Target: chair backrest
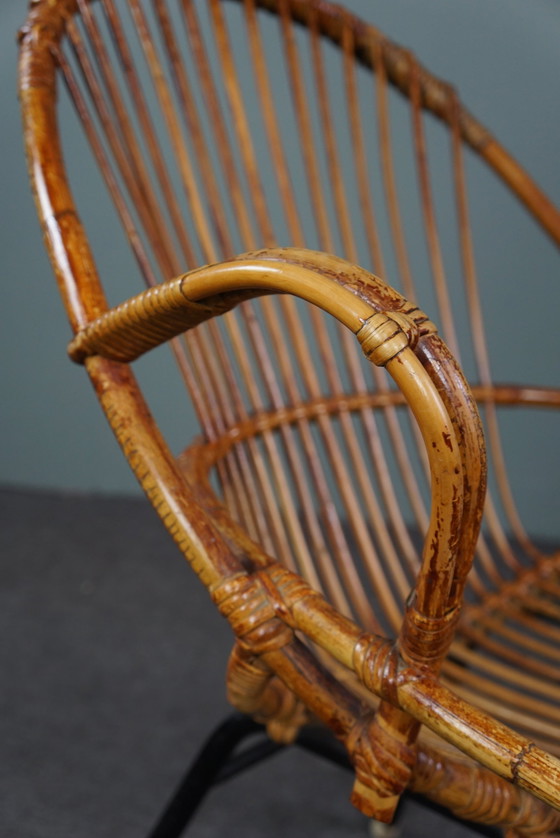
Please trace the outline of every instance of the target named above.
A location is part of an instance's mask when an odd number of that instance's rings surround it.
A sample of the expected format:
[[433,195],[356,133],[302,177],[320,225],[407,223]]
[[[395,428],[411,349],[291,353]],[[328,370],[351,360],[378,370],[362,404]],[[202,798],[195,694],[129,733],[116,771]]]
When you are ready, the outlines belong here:
[[[428,74],[411,55],[344,10],[321,0],[108,0],[61,0],[38,6],[28,35],[44,46],[24,54],[24,77],[38,104],[31,158],[51,164],[37,176],[37,190],[58,193],[44,219],[74,329],[97,317],[108,306],[88,244],[77,219],[59,144],[54,103],[55,77],[63,79],[136,260],[129,279],[151,285],[195,267],[258,248],[290,245],[338,253],[386,278],[437,320],[448,346],[467,369],[484,411],[495,476],[470,594],[481,599],[529,556],[539,556],[521,524],[506,473],[496,406],[520,401],[560,404],[560,393],[493,385],[471,231],[467,173],[479,177],[476,156],[491,166],[556,241],[560,243],[560,215],[488,132],[463,109],[453,89]],[[430,491],[426,462],[415,425],[382,370],[369,370],[350,337],[314,309],[280,297],[251,302],[173,342],[173,350],[207,440],[214,442],[252,421],[252,430],[217,467],[217,485],[234,517],[265,550],[301,572],[343,612],[355,615],[361,624],[395,634],[418,567],[419,546],[410,530],[426,532]],[[88,196],[80,196],[80,171],[67,153],[80,212]],[[126,289],[106,291],[112,303]],[[94,253],[103,269],[108,256]],[[61,120],[69,119],[63,100]]]

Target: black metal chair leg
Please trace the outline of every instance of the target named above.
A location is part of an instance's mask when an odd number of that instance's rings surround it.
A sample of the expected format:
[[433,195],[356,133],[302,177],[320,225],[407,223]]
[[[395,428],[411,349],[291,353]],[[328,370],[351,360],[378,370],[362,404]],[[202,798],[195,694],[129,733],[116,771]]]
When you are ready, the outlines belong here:
[[266,736],[265,728],[243,714],[232,714],[212,733],[189,768],[156,824],[149,833],[148,838],[178,838],[185,828],[212,787],[256,763],[272,755],[282,748],[268,739],[233,756],[232,755],[237,746],[250,737],[259,734]]
[[[277,744],[268,739],[265,728],[243,714],[235,713],[225,719],[210,736],[189,768],[156,824],[147,838],[179,838],[211,789],[246,769],[283,750],[285,746]],[[344,768],[353,770],[346,751],[325,729],[309,727],[302,729],[294,744]],[[461,822],[449,812],[421,797],[408,793],[404,797],[415,799],[424,807],[440,813],[447,820]],[[479,824],[471,827],[480,835],[489,838],[499,838],[501,832],[494,827]],[[237,747],[246,740],[258,734],[262,740],[251,746],[245,747],[234,753]]]

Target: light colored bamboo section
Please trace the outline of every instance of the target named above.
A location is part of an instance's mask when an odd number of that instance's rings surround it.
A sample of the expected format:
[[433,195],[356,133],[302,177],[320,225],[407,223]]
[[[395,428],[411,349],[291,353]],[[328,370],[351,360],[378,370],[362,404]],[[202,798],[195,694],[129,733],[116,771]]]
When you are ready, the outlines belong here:
[[[560,213],[495,139],[462,106],[455,91],[374,27],[324,0],[35,0],[21,35],[20,93],[31,179],[46,241],[74,334],[68,352],[88,370],[108,419],[147,496],[237,636],[226,679],[231,702],[265,723],[272,737],[289,742],[310,716],[319,717],[345,744],[357,772],[352,801],[370,815],[389,821],[403,789],[411,787],[470,820],[501,825],[512,835],[549,835],[559,831],[560,783],[560,552],[531,538],[509,469],[506,420],[516,411],[560,408],[558,383],[496,382],[490,352],[494,338],[483,304],[488,269],[477,263],[475,155],[518,198],[550,238],[560,245]],[[57,100],[72,106],[92,156],[107,189],[136,265],[137,290],[118,306],[95,266],[95,248],[75,207],[88,204],[59,136]],[[168,341],[203,432],[180,456],[172,455],[128,366],[144,354]],[[486,493],[486,436],[491,490]]]

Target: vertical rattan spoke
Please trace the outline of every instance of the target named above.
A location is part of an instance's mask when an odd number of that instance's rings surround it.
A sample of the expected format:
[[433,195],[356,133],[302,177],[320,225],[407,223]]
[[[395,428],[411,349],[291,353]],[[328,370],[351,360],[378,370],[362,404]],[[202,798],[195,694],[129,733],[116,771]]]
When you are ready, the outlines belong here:
[[98,118],[120,174],[129,192],[131,201],[136,209],[141,215],[145,231],[149,237],[154,253],[165,275],[173,275],[180,262],[168,231],[151,185],[148,179],[145,167],[136,168],[135,163],[140,160],[140,154],[134,151],[135,142],[130,150],[126,147],[117,117],[113,118],[100,80],[90,59],[78,27],[73,24],[68,27],[68,36],[83,75],[84,81]]
[[259,99],[259,107],[263,120],[275,178],[277,183],[279,196],[293,246],[302,247],[306,244],[298,209],[298,205],[288,164],[279,120],[274,104],[274,99],[266,57],[266,53],[255,7],[255,0],[244,0],[247,34],[255,81]]
[[[183,262],[189,266],[195,262],[191,243],[184,227],[184,220],[175,195],[169,174],[150,119],[147,115],[147,110],[134,67],[134,63],[126,42],[116,10],[110,0],[106,0],[106,16],[113,33],[113,43],[120,54],[121,64],[129,81],[129,87],[135,99],[136,115],[148,142],[149,156],[162,196],[162,201],[166,208],[179,244]],[[110,66],[110,59],[99,28],[88,4],[80,0],[80,8],[95,51],[96,58],[100,73],[114,109],[127,151],[133,163],[137,179],[146,185],[146,193],[153,196],[148,169],[138,142],[138,133],[128,116],[126,105],[116,80],[116,74],[107,71]],[[156,204],[153,210],[161,215],[161,211]]]
[[[451,135],[458,221],[466,291],[468,300],[474,349],[481,383],[491,387],[492,379],[485,334],[469,215],[467,189],[459,127],[459,104],[453,97],[452,104]],[[500,435],[498,419],[495,405],[490,401],[484,407],[489,441],[489,450],[493,458],[497,482],[503,504],[512,530],[521,545],[530,555],[537,556],[539,552],[530,541],[521,522],[515,503],[507,475],[506,465]]]
[[288,0],[281,0],[280,5],[282,34],[285,57],[297,124],[301,142],[301,151],[304,161],[306,178],[318,236],[319,246],[327,252],[333,252],[333,242],[329,227],[325,198],[321,185],[321,179],[318,166],[318,157],[313,134],[313,129],[304,81],[295,36],[293,24],[290,14]]
[[177,161],[177,165],[188,200],[194,222],[205,258],[210,262],[216,259],[216,249],[210,229],[199,186],[196,180],[187,147],[184,141],[180,123],[176,111],[167,78],[156,50],[140,0],[130,0],[130,5],[146,60],[147,65],[150,71],[163,117]]
[[[195,166],[204,185],[204,192],[208,202],[211,220],[214,224],[216,240],[219,244],[219,253],[222,258],[233,254],[234,250],[214,169],[205,136],[200,111],[197,105],[192,85],[184,63],[173,23],[169,15],[165,0],[155,0],[154,7],[167,51],[171,78],[176,87],[177,100],[180,105],[180,118],[185,121],[188,134],[192,141],[195,155]],[[205,260],[211,262],[215,255],[213,250],[204,251]]]
[[375,86],[379,139],[380,164],[385,188],[388,215],[390,220],[392,236],[400,275],[405,294],[408,298],[414,300],[416,296],[404,235],[395,178],[395,171],[393,159],[386,70],[384,62],[383,46],[376,38],[372,44],[372,48],[375,71]]
[[194,3],[190,0],[180,0],[184,23],[193,60],[198,73],[200,85],[213,134],[213,146],[218,152],[220,166],[226,183],[228,195],[233,207],[235,220],[239,227],[243,249],[251,250],[258,246],[253,222],[239,181],[237,164],[232,150],[229,133],[220,103],[220,99],[213,76],[200,24]]
[[422,115],[419,69],[415,61],[411,61],[411,78],[410,96],[415,153],[422,207],[422,217],[424,221],[429,254],[439,311],[439,321],[442,327],[442,332],[450,349],[460,363],[461,359],[449,294],[449,288],[445,271],[436,220],[428,163],[428,153]]
[[243,166],[254,213],[260,233],[260,243],[272,248],[276,243],[269,217],[268,210],[254,151],[251,132],[241,89],[226,29],[220,0],[208,0],[214,24],[218,58],[221,64],[225,88],[231,113]]
[[61,70],[68,90],[96,159],[131,245],[133,251],[147,284],[155,284],[156,280],[142,238],[136,226],[125,199],[120,190],[117,178],[114,173],[79,85],[69,63],[61,50],[56,50],[56,60]]
[[344,85],[348,110],[356,179],[363,222],[367,237],[371,262],[374,271],[381,276],[386,276],[386,272],[378,227],[374,210],[373,197],[369,188],[370,179],[363,133],[361,112],[358,92],[356,84],[356,64],[353,53],[354,41],[350,27],[345,27],[342,42],[344,53]]

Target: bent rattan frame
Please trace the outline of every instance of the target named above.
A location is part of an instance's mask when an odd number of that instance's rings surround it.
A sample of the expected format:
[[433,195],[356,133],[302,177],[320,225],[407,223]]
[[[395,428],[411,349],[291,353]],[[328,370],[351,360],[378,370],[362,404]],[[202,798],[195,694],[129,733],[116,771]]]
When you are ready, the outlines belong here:
[[[560,824],[560,762],[552,749],[513,729],[493,714],[500,690],[485,703],[476,693],[477,679],[465,669],[462,688],[453,690],[443,676],[459,669],[447,656],[458,630],[465,641],[456,654],[468,665],[469,645],[485,633],[478,623],[486,602],[500,597],[499,590],[487,595],[476,571],[471,570],[486,494],[486,459],[476,399],[494,409],[497,403],[560,405],[560,390],[494,385],[487,369],[484,344],[475,321],[482,378],[472,391],[429,317],[375,275],[355,265],[351,234],[339,212],[347,259],[328,255],[333,240],[321,211],[320,189],[313,177],[313,150],[306,147],[306,120],[294,62],[293,22],[303,23],[310,30],[318,89],[323,79],[318,38],[328,38],[342,49],[357,167],[364,165],[350,60],[374,69],[381,106],[387,82],[399,88],[411,101],[420,170],[421,195],[434,273],[443,282],[424,156],[420,111],[426,108],[449,125],[453,148],[463,251],[468,276],[474,277],[459,148],[465,141],[496,170],[554,240],[560,243],[560,214],[489,133],[462,109],[453,90],[428,74],[413,57],[340,8],[318,0],[243,0],[256,66],[262,60],[254,15],[260,7],[279,15],[324,251],[309,250],[292,214],[292,247],[278,248],[263,204],[258,213],[262,235],[245,234],[246,253],[220,258],[176,134],[173,109],[158,67],[140,0],[128,0],[187,182],[191,184],[192,212],[208,265],[179,272],[168,235],[146,192],[136,146],[130,147],[131,165],[123,156],[118,133],[108,139],[160,265],[164,280],[156,283],[136,230],[105,159],[61,43],[68,37],[79,59],[102,125],[107,117],[74,16],[80,16],[92,44],[127,141],[133,141],[110,77],[100,31],[86,0],[36,0],[22,34],[21,94],[30,171],[46,240],[75,335],[69,355],[87,368],[104,410],[130,464],[161,519],[231,625],[236,638],[227,676],[230,700],[239,709],[266,723],[271,737],[288,742],[311,715],[320,718],[344,742],[356,771],[353,802],[372,817],[390,821],[402,790],[409,786],[467,818],[504,826],[516,834],[551,834]],[[388,638],[372,620],[358,576],[350,563],[337,566],[323,565],[330,597],[323,596],[311,566],[306,578],[275,554],[272,541],[261,543],[234,508],[244,469],[260,468],[256,441],[260,436],[274,454],[273,431],[316,420],[323,425],[338,472],[343,474],[327,417],[406,404],[414,417],[430,475],[431,501],[414,587],[401,611],[378,565],[369,567],[377,590],[387,592],[387,620],[395,630]],[[214,433],[208,417],[204,438],[174,458],[154,421],[129,365],[142,354],[170,340],[188,382],[193,379],[176,343],[180,335],[192,333],[194,352],[219,353],[219,333],[213,329],[214,319],[261,297],[270,315],[277,301],[289,312],[289,297],[297,297],[323,310],[357,338],[365,357],[392,376],[397,388],[323,396],[315,386],[313,399],[232,416]],[[62,156],[55,105],[58,73],[65,78],[141,268],[151,287],[116,308],[108,308],[86,235],[76,212]],[[248,156],[243,161],[258,206],[260,191],[219,0],[208,0],[237,131]],[[520,569],[499,607],[506,608],[509,593],[536,599],[540,590],[558,591],[559,553],[544,555],[517,528],[534,567]],[[179,83],[182,77],[165,3],[153,2]],[[388,214],[399,227],[389,145],[381,143],[387,174]],[[99,0],[124,58],[127,52],[113,0]],[[321,114],[334,185],[339,178],[327,111]],[[270,137],[275,118],[267,103],[266,74],[260,74],[260,99]],[[486,574],[495,581],[498,573],[483,542],[478,542]],[[461,610],[467,582],[482,596],[478,604]],[[223,498],[216,497],[209,474],[216,466],[225,485]],[[135,81],[131,87],[150,144],[149,125]],[[453,330],[441,305],[447,342],[454,347]],[[249,217],[239,196],[240,227],[250,228]],[[197,343],[201,324],[208,322],[210,341]],[[182,3],[189,27],[195,27],[191,2]],[[278,142],[272,152],[281,172],[284,152]],[[323,351],[325,336],[318,323],[314,338]],[[381,136],[387,140],[388,128],[380,105]],[[165,187],[163,157],[154,164]],[[372,211],[365,193],[360,196],[365,216]],[[341,186],[334,196],[341,210],[345,202]],[[225,241],[218,210],[214,203],[214,220]],[[396,569],[396,584],[405,587],[405,573]],[[406,255],[401,247],[398,259],[408,275]],[[470,285],[472,309],[477,310],[475,284]],[[342,485],[350,506],[354,487]],[[354,614],[345,614],[345,600],[353,602]],[[366,540],[362,523],[356,519],[355,530]],[[199,144],[200,166],[209,165]],[[205,401],[194,385],[193,400]],[[371,250],[378,250],[372,225]],[[294,341],[301,339],[294,316]],[[491,445],[497,435],[490,420]],[[239,194],[232,174],[230,191]],[[208,190],[215,188],[206,169]],[[137,184],[129,166],[137,166]],[[218,134],[221,116],[214,113]]]

